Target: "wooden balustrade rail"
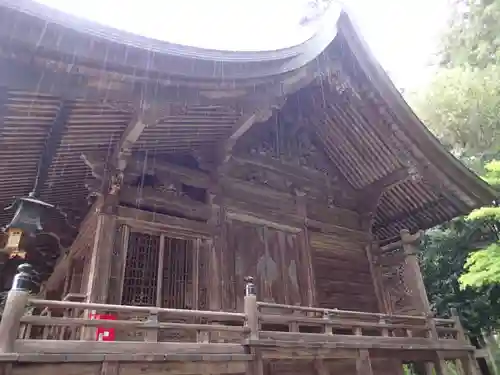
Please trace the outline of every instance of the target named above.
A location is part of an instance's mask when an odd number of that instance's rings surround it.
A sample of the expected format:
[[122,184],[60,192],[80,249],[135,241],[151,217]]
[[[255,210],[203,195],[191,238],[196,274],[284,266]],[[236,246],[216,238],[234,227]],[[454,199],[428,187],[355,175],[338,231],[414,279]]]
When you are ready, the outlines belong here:
[[[303,327],[307,333],[307,328],[319,327],[323,334],[333,335],[337,331],[344,335],[366,336],[366,332],[372,332],[367,336],[397,337],[424,337],[437,340],[442,339],[459,339],[461,327],[457,327],[455,319],[439,319],[423,316],[417,316],[395,315],[332,309],[298,306],[283,305],[264,302],[257,302],[258,318],[261,327],[270,324],[288,326],[288,332],[300,332]],[[271,310],[279,310],[280,314],[270,314]]]
[[[0,353],[12,353],[16,343],[40,342],[40,340],[65,341],[74,346],[96,340],[96,328],[114,329],[128,332],[141,333],[142,337],[133,336],[134,342],[141,341],[152,343],[179,342],[183,339],[164,338],[160,334],[168,330],[193,334],[181,337],[189,342],[208,344],[229,343],[246,344],[272,340],[300,343],[314,342],[318,343],[344,339],[348,342],[362,342],[360,336],[373,342],[380,340],[390,347],[391,340],[398,343],[404,338],[410,348],[413,341],[421,347],[443,345],[468,346],[463,341],[463,331],[457,319],[438,319],[422,316],[408,316],[283,305],[257,301],[255,295],[246,295],[244,313],[213,311],[187,310],[140,306],[131,306],[31,299],[18,291],[13,293],[0,323]],[[115,314],[116,320],[92,320],[92,313]],[[125,340],[117,337],[115,341],[127,344]]]
[[158,315],[163,313],[172,316],[183,318],[197,317],[230,320],[237,320],[244,321],[245,317],[245,313],[243,313],[208,311],[166,308],[141,306],[135,306],[117,305],[92,303],[49,300],[29,299],[28,303],[30,306],[48,308],[61,309],[76,308],[84,310],[94,310],[112,312],[141,313]]

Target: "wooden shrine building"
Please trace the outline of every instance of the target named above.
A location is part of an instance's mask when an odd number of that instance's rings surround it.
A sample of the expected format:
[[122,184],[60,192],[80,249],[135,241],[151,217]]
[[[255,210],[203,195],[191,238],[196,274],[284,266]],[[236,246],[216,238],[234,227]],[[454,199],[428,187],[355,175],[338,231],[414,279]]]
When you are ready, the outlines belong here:
[[[64,14],[29,0],[0,0],[0,205],[5,206],[35,190],[36,197],[57,207],[42,214],[42,230],[24,243],[25,260],[4,250],[0,273],[2,290],[9,291],[17,265],[26,260],[40,275],[42,284],[35,298],[16,288],[10,292],[0,326],[0,367],[5,375],[38,371],[78,374],[241,374],[402,374],[402,363],[426,363],[426,373],[446,374],[445,362],[458,360],[464,374],[474,374],[473,351],[456,316],[448,319],[433,318],[416,258],[419,232],[494,201],[494,191],[446,151],[417,118],[373,56],[347,14],[332,3],[321,20],[317,34],[296,47],[270,52],[222,52],[170,44],[122,32]],[[12,210],[0,213],[2,227],[12,221]]]

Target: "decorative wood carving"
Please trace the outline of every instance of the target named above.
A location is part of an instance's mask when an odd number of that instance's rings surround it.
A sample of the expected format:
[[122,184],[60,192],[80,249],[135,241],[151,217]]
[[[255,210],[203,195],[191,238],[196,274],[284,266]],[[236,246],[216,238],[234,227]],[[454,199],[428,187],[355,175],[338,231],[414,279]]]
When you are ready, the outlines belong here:
[[331,162],[323,151],[321,145],[314,132],[298,123],[298,118],[289,120],[281,116],[273,116],[267,122],[255,125],[238,143],[235,147],[235,155],[244,156],[260,156],[271,157],[284,163],[318,171],[329,177],[335,181],[336,177],[331,170]]
[[376,264],[375,266],[379,268],[381,275],[383,287],[388,304],[391,311],[390,312],[394,314],[404,314],[413,313],[413,305],[412,301],[414,292],[406,282],[405,279],[405,255],[402,248],[396,248],[391,250],[382,252],[374,259]]
[[293,183],[285,176],[277,174],[256,165],[246,165],[246,166],[235,168],[231,171],[231,177],[256,184],[265,186],[277,191],[290,193],[294,193],[293,187]]
[[226,174],[230,177],[292,196],[304,195],[313,200],[315,205],[325,210],[331,209],[336,207],[355,208],[356,202],[356,197],[352,187],[345,185],[339,178],[338,172],[332,162],[322,149],[321,143],[314,132],[299,123],[298,117],[288,119],[274,116],[265,123],[255,125],[239,141],[233,151],[233,158],[227,163]]

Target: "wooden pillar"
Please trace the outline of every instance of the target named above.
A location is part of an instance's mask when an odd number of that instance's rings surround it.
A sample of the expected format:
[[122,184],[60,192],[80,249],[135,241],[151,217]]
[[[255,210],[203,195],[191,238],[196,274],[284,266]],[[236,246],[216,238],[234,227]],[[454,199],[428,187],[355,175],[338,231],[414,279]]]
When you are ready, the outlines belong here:
[[445,361],[437,355],[435,360],[433,362],[429,363],[426,364],[426,375],[448,375],[449,373],[447,365]]
[[469,357],[461,358],[460,360],[464,374],[467,375],[480,375],[480,373],[478,369],[477,362],[473,357],[472,355],[467,356]]
[[201,239],[198,238],[192,241],[193,247],[193,258],[192,262],[193,266],[192,285],[192,308],[196,310],[200,309],[200,297],[199,299],[200,293],[200,257]]
[[111,260],[110,277],[107,301],[111,304],[121,304],[123,291],[123,287],[125,272],[126,260],[128,249],[128,245],[130,234],[130,227],[126,225],[121,225],[117,230],[117,236],[115,239],[115,243],[113,247],[113,252]]
[[404,276],[404,281],[407,287],[411,292],[411,299],[414,310],[419,314],[423,314],[426,315],[431,313],[429,301],[426,292],[425,287],[419,265],[417,256],[418,250],[418,244],[421,237],[421,232],[411,235],[408,230],[401,230],[401,238],[405,255]]
[[390,313],[390,308],[387,299],[385,298],[384,287],[382,281],[382,277],[379,266],[377,264],[376,257],[374,254],[374,249],[379,247],[375,241],[371,241],[365,248],[367,257],[369,262],[370,272],[374,288],[375,295],[376,295],[379,312],[384,313]]
[[100,303],[106,303],[108,292],[111,262],[116,232],[116,217],[110,214],[98,213],[97,226],[93,244],[91,261],[89,271],[87,289],[87,302]]
[[365,349],[361,349],[363,350],[359,350],[358,357],[356,360],[356,369],[357,375],[373,375],[373,373],[369,351]]
[[207,280],[208,288],[208,308],[211,310],[222,310],[222,294],[223,282],[221,272],[223,249],[226,240],[224,227],[225,223],[225,210],[220,205],[213,203],[215,196],[210,194],[210,201],[212,208],[212,214],[208,222],[212,231],[212,238],[209,244],[209,255]]
[[307,196],[302,192],[297,192],[296,197],[296,207],[298,216],[302,217],[304,221],[302,232],[300,235],[301,243],[301,250],[303,258],[306,264],[307,275],[307,286],[308,284],[307,293],[307,300],[308,306],[315,306],[316,302],[316,290],[311,249],[309,242],[309,236],[308,229],[306,224],[307,220]]
[[[401,240],[405,254],[404,277],[405,286],[411,291],[411,301],[413,309],[417,314],[427,316],[429,329],[429,339],[438,340],[438,336],[433,319],[433,315],[431,310],[417,256],[419,242],[421,238],[421,232],[411,235],[408,230],[401,230]],[[448,375],[448,367],[442,357],[440,352],[436,351],[434,360],[425,364],[425,370],[427,375]]]
[[318,358],[313,361],[313,365],[315,370],[315,375],[330,375],[330,373],[325,363],[324,359]]
[[61,298],[62,299],[64,299],[70,291],[71,286],[73,277],[74,275],[74,260],[73,258],[69,258],[68,263],[68,265],[65,271],[66,274],[64,280],[63,292]]

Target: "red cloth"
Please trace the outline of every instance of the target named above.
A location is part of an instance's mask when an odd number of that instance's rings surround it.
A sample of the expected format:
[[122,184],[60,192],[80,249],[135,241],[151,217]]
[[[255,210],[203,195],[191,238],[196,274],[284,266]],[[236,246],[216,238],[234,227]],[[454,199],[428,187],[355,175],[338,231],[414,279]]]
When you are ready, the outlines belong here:
[[[113,328],[97,327],[96,332],[96,341],[115,341],[115,329]],[[116,320],[116,316],[108,314],[98,314],[92,313],[90,317],[91,319],[102,320]]]

